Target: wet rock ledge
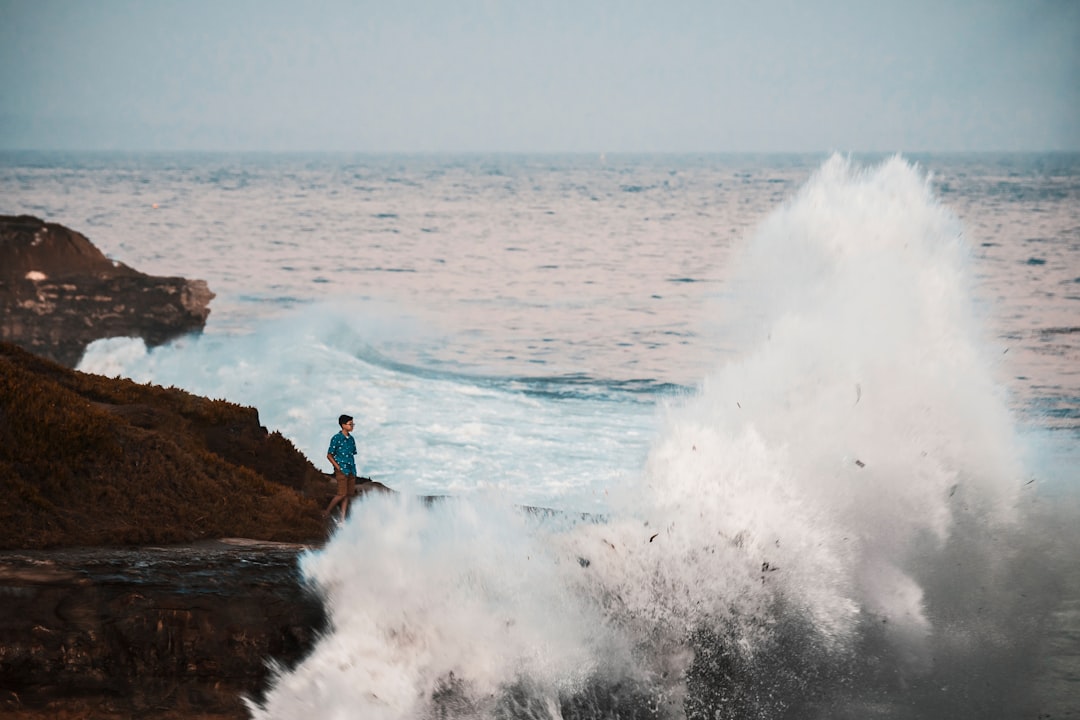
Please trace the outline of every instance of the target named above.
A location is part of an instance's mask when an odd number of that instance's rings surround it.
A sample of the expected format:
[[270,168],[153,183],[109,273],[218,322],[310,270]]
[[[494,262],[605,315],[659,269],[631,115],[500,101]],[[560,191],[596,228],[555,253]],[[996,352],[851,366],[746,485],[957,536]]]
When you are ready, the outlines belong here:
[[259,698],[270,678],[269,660],[290,667],[307,653],[327,622],[320,600],[301,584],[296,562],[305,545],[229,539],[183,545],[0,552],[0,718],[35,718],[248,718],[243,697]]

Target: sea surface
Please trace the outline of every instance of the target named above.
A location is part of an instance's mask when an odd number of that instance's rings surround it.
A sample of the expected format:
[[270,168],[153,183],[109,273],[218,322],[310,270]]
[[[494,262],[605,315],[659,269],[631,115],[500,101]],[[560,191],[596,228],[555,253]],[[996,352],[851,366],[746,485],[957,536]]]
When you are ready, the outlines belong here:
[[[1078,582],[1080,468],[1080,155],[364,155],[0,153],[0,213],[34,215],[81,231],[110,258],[151,274],[205,279],[216,294],[206,332],[154,349],[127,337],[91,345],[79,369],[183,388],[259,408],[261,423],[284,434],[321,469],[340,412],[356,416],[360,472],[403,493],[359,502],[327,546],[303,558],[304,577],[325,596],[334,627],[303,664],[281,670],[271,692],[250,702],[256,718],[916,718],[1067,717],[1080,706]],[[414,495],[448,496],[431,509],[411,501]]]

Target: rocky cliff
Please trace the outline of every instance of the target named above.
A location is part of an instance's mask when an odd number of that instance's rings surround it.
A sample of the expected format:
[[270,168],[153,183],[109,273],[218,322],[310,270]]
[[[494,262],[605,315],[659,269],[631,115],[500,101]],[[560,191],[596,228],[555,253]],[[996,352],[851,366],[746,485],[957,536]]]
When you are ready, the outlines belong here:
[[[336,487],[282,436],[261,426],[257,410],[168,388],[70,370],[92,340],[112,336],[140,336],[151,346],[203,327],[212,295],[202,281],[150,277],[107,259],[81,234],[26,216],[0,218],[0,717],[20,719],[245,718],[244,696],[258,697],[274,663],[288,665],[302,657],[326,622],[320,601],[303,587],[297,569],[297,554],[326,540],[327,526],[321,513]],[[368,482],[364,490],[387,488]]]
[[271,662],[287,668],[305,655],[327,622],[321,602],[300,583],[295,559],[304,546],[225,539],[173,546],[0,552],[0,717],[29,719],[212,718],[245,718],[244,697],[258,698],[271,673]]
[[231,536],[283,542],[307,542],[324,538],[321,508],[335,490],[328,476],[317,470],[286,438],[261,426],[257,410],[220,400],[210,400],[179,390],[74,371],[0,342],[0,517],[0,549],[26,549],[88,545],[120,545],[185,542]]
[[88,344],[98,339],[118,336],[143,338],[149,347],[158,345],[185,334],[202,330],[209,314],[209,304],[214,295],[203,280],[150,276],[105,257],[86,237],[63,226],[28,216],[0,216],[0,338],[72,368],[77,364]]
[[6,343],[0,343],[0,718],[246,718],[241,696],[256,695],[266,682],[269,661],[288,664],[302,657],[324,622],[320,601],[302,587],[295,563],[300,550],[322,543],[328,533],[321,513],[335,486],[283,437],[260,426],[257,410],[168,388],[76,372]]

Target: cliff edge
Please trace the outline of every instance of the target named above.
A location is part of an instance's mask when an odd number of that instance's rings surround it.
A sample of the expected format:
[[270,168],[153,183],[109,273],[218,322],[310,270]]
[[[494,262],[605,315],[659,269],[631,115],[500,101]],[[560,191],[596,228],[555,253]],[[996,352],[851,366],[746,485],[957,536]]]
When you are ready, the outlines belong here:
[[111,337],[141,337],[150,348],[191,332],[201,332],[209,315],[209,304],[215,295],[203,280],[151,276],[109,259],[83,235],[65,227],[30,216],[0,216],[0,341],[10,342],[69,367],[74,367],[91,341]]

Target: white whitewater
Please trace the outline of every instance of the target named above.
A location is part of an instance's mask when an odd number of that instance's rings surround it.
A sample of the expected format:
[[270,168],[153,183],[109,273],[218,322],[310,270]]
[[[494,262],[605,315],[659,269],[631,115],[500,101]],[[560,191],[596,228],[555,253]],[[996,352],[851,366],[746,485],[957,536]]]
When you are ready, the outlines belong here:
[[255,719],[603,717],[605,702],[634,717],[782,717],[803,703],[803,717],[841,696],[866,704],[894,687],[947,671],[942,665],[1014,644],[1016,626],[983,624],[1012,616],[1012,605],[998,604],[979,617],[950,578],[956,565],[978,578],[985,596],[1014,577],[1015,556],[984,539],[1022,534],[1025,469],[1014,426],[974,294],[963,227],[935,198],[923,173],[899,157],[867,170],[834,156],[745,242],[716,322],[740,351],[702,381],[696,391],[665,406],[644,466],[608,491],[603,518],[523,512],[496,490],[428,505],[403,498],[369,497],[324,548],[303,557],[304,578],[325,598],[331,626],[307,660],[279,672],[266,696],[250,706]]

